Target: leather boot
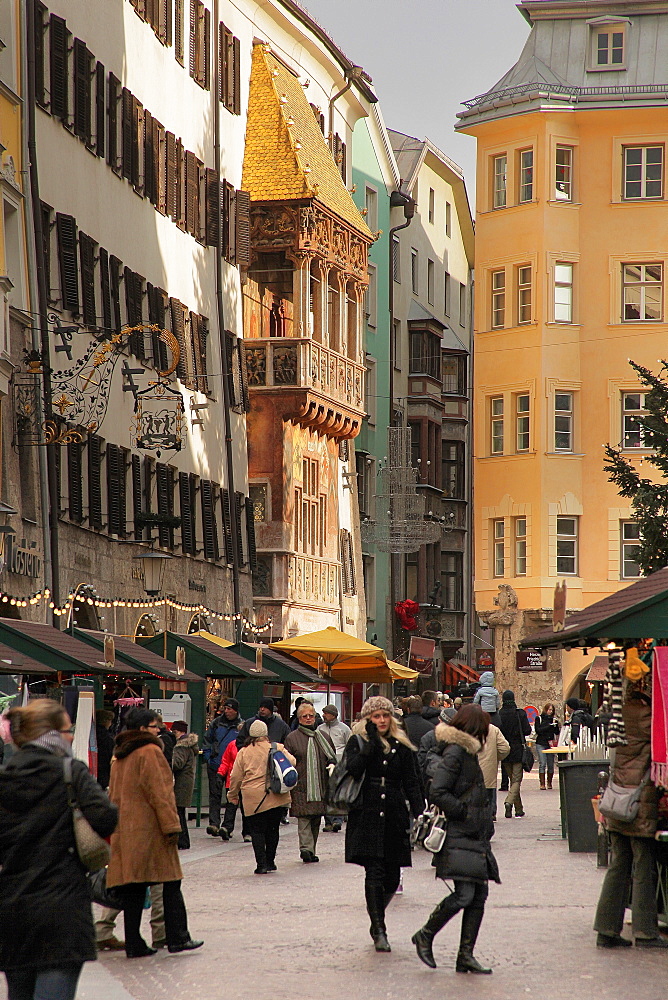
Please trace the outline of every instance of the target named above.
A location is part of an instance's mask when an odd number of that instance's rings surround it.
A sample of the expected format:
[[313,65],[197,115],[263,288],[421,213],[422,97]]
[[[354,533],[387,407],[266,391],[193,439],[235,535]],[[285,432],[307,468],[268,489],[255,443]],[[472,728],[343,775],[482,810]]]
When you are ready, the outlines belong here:
[[484,906],[482,907],[469,907],[463,911],[461,930],[460,945],[456,963],[456,972],[463,973],[492,974],[492,969],[481,965],[473,956],[473,952],[484,913]]
[[433,938],[458,911],[458,907],[452,901],[453,896],[448,896],[432,911],[425,924],[412,936],[411,941],[415,945],[418,956],[429,968],[437,968],[432,949]]
[[547,789],[550,790],[553,788],[553,774],[548,773],[547,778]]
[[546,778],[545,773],[539,773],[539,777],[540,789],[545,791],[546,787]]
[[387,938],[384,916],[385,911],[384,902],[384,891],[382,886],[365,885],[365,893],[367,909],[371,922],[370,933],[374,943],[375,951],[380,952],[390,952],[391,948]]

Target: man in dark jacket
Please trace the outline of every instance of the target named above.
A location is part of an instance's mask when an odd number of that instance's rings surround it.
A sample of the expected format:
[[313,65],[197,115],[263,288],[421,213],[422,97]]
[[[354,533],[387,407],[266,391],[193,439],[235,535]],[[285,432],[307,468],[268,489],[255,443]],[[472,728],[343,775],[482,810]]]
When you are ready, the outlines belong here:
[[570,718],[567,719],[567,723],[570,724],[570,739],[573,743],[577,742],[583,725],[587,726],[593,736],[596,726],[593,718],[588,711],[585,703],[579,699],[572,697],[565,701],[567,710],[570,712]]
[[419,747],[422,737],[434,728],[431,722],[424,719],[422,715],[423,707],[422,699],[418,696],[412,696],[407,699],[408,714],[406,714],[403,720],[405,729],[408,736],[415,747]]
[[231,697],[226,699],[222,713],[213,719],[205,734],[203,744],[203,754],[207,764],[207,772],[209,791],[209,824],[207,828],[207,835],[218,836],[220,832],[220,817],[223,786],[223,779],[218,772],[223,753],[230,742],[237,738],[243,722],[239,714],[239,702]]
[[514,804],[516,817],[521,817],[525,815],[521,798],[520,789],[523,776],[522,756],[525,744],[525,737],[529,735],[532,730],[525,711],[517,707],[512,690],[505,690],[502,696],[502,706],[499,714],[499,728],[510,745],[510,752],[503,763],[509,778],[509,789],[505,802],[505,818],[512,818]]
[[421,696],[423,705],[422,714],[422,718],[430,722],[435,727],[441,721],[439,717],[440,709],[437,693],[429,690],[423,692]]
[[109,731],[114,719],[114,713],[104,709],[96,711],[96,714],[97,766],[97,781],[103,789],[107,789],[109,785],[111,760],[114,752],[114,738]]
[[269,742],[283,743],[290,730],[288,726],[280,716],[275,713],[275,705],[273,699],[269,697],[261,698],[257,715],[245,721],[237,736],[236,742],[239,749],[243,747],[249,737],[249,731],[253,721],[259,719],[267,725]]

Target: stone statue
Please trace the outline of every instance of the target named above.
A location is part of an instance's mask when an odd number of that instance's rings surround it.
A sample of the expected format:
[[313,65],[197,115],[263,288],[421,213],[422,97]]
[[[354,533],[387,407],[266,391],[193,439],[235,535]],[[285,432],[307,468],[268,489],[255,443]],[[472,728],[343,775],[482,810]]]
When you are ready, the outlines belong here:
[[513,587],[508,584],[501,584],[498,586],[499,594],[494,599],[494,603],[498,609],[489,613],[487,617],[487,621],[490,626],[512,625],[516,619],[518,604],[518,597]]

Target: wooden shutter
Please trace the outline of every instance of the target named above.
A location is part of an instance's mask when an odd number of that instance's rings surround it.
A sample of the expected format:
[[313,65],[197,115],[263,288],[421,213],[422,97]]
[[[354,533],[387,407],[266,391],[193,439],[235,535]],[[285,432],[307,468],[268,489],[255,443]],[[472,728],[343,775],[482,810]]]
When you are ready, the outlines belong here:
[[191,235],[198,236],[198,222],[196,212],[198,188],[198,182],[197,159],[192,151],[186,151],[185,156],[186,209],[186,228]]
[[251,250],[250,241],[250,195],[247,191],[237,190],[236,195],[236,265],[248,267],[250,264],[250,254]]
[[205,180],[205,204],[206,210],[205,239],[206,245],[218,247],[220,238],[220,220],[221,216],[220,185],[215,170],[207,168]]
[[82,470],[82,443],[74,441],[67,444],[68,465],[68,480],[69,514],[70,520],[80,524],[83,520],[83,493]]
[[51,301],[51,241],[52,219],[52,208],[44,202],[40,201],[40,206],[42,233],[42,258],[45,277],[47,296],[48,300]]
[[202,84],[206,90],[210,90],[210,51],[211,47],[210,38],[210,12],[207,8],[203,8],[203,37],[202,58],[203,62],[201,66],[202,74]]
[[[172,468],[162,463],[156,463],[157,498],[158,502],[158,514],[164,516],[174,516],[174,472]],[[159,544],[164,547],[174,548],[174,528],[166,525],[159,525],[158,532]]]
[[346,146],[345,142],[341,142],[340,153],[341,159],[340,166],[340,170],[342,179],[346,184],[347,180],[347,159]]
[[174,0],[174,38],[175,58],[183,67],[184,63],[184,35],[183,30],[184,12],[183,10],[184,0]]
[[251,572],[255,572],[257,565],[257,559],[255,529],[254,509],[252,499],[246,496],[245,501],[246,527],[248,560]]
[[226,98],[225,105],[231,113],[234,109],[234,82],[235,78],[234,55],[234,36],[230,31],[226,31],[225,41],[226,45]]
[[106,100],[105,102],[106,77],[104,65],[98,61],[95,68],[95,151],[98,157],[104,157],[105,152]]
[[244,495],[240,492],[235,493],[234,529],[236,533],[237,543],[237,549],[240,566],[245,566],[246,562],[244,555],[243,541],[242,520],[242,512],[244,508]]
[[161,123],[154,118],[153,121],[153,151],[154,161],[153,172],[155,180],[156,190],[156,207],[161,214],[166,214],[166,205],[167,193],[166,186],[165,141],[165,130]]
[[45,76],[45,35],[47,28],[47,7],[39,0],[34,3],[34,34],[33,41],[35,61],[35,101],[41,107],[46,109]]
[[179,472],[179,495],[181,526],[181,545],[183,553],[195,554],[196,545],[194,517],[194,507],[193,474]]
[[340,529],[339,540],[341,567],[341,578],[342,590],[344,594],[350,596],[356,593],[354,558],[351,533],[346,529]]
[[104,333],[109,334],[112,332],[112,320],[111,299],[109,277],[109,259],[108,252],[103,248],[99,248],[100,281],[102,304],[102,316]]
[[177,217],[176,198],[176,140],[173,133],[166,131],[165,136],[166,181],[166,212],[175,222]]
[[201,507],[203,531],[203,550],[205,558],[215,560],[219,558],[218,542],[215,509],[217,498],[217,488],[213,483],[207,480],[200,481]]
[[120,283],[120,274],[122,263],[118,258],[112,255],[109,260],[110,285],[112,308],[112,327],[115,332],[119,333],[121,329]]
[[134,526],[134,536],[136,540],[142,540],[144,536],[144,528],[139,525],[139,515],[143,514],[142,491],[142,474],[141,459],[139,455],[133,454],[131,459],[132,481],[133,514]]
[[122,92],[122,120],[121,124],[122,142],[122,176],[131,181],[133,176],[133,97],[131,93],[127,88],[123,87]]
[[[132,271],[129,267],[124,267],[124,278],[127,322],[131,327],[143,323],[143,277]],[[145,359],[144,336],[143,330],[139,330],[130,334],[130,351],[136,358]]]
[[189,70],[190,76],[196,79],[196,62],[197,40],[197,13],[198,0],[190,0],[189,35]]
[[240,41],[238,37],[234,36],[232,40],[233,76],[233,86],[232,105],[231,110],[238,116],[241,112],[241,93],[240,70]]
[[80,39],[74,38],[74,130],[76,135],[89,145],[91,144],[91,69],[92,55],[88,50],[86,44]]
[[144,152],[144,195],[154,206],[157,202],[157,179],[155,175],[154,140],[153,117],[147,109],[144,113],[143,130]]
[[97,243],[89,236],[80,231],[79,236],[79,252],[81,276],[82,310],[84,322],[89,326],[97,326],[95,284],[95,254]]
[[97,435],[91,434],[88,439],[87,454],[88,476],[88,492],[89,510],[88,519],[90,527],[98,530],[102,528],[101,462],[102,461],[103,439]]
[[227,49],[226,42],[227,30],[224,24],[220,21],[218,33],[218,100],[226,106],[227,92],[226,87],[227,75]]
[[180,301],[174,298],[170,298],[170,305],[172,328],[172,332],[178,342],[180,353],[176,371],[178,378],[185,382],[187,377],[186,356],[185,329],[185,324],[184,307]]
[[185,199],[184,195],[185,181],[185,165],[184,148],[180,138],[176,140],[175,153],[175,200],[176,210],[175,221],[180,228],[185,229]]
[[106,450],[108,519],[107,529],[109,534],[114,534],[124,538],[126,534],[126,453],[124,448],[108,443]]
[[188,380],[189,386],[202,392],[208,392],[206,345],[208,330],[206,318],[191,311],[190,315],[191,351],[192,365],[187,363],[189,376],[191,372],[196,377]]
[[223,181],[223,224],[224,228],[223,235],[223,256],[233,265],[236,261],[236,192],[233,186],[228,181]]
[[143,106],[133,95],[132,100],[132,138],[131,161],[131,180],[134,188],[139,192],[141,191],[140,151],[143,139]]
[[233,561],[232,536],[232,514],[229,489],[222,489],[222,496],[223,525],[224,533],[225,557],[226,563],[231,564]]
[[50,107],[52,115],[67,123],[69,118],[69,92],[68,51],[70,34],[67,29],[66,20],[51,13],[50,21]]
[[[165,330],[165,303],[166,293],[161,289],[147,283],[147,292],[149,315],[149,323],[158,326],[161,330]],[[169,366],[167,346],[161,341],[159,332],[151,331],[152,355],[154,366],[160,370],[165,370]]]
[[237,351],[239,359],[239,366],[241,386],[241,404],[244,412],[250,412],[250,399],[248,385],[248,379],[246,357],[242,344],[241,338],[237,338]]
[[56,213],[56,222],[60,271],[62,307],[75,315],[79,314],[79,301],[77,251],[77,228],[75,220],[72,216]]
[[229,400],[231,407],[236,408],[240,402],[237,391],[239,387],[238,378],[235,377],[235,371],[236,367],[235,360],[236,352],[235,348],[236,342],[236,336],[230,331],[225,331],[225,344],[226,356],[227,376]]
[[155,0],[156,6],[159,5],[158,16],[158,26],[157,33],[158,37],[163,44],[168,45],[172,45],[172,0]]
[[121,98],[121,83],[113,73],[109,73],[108,82],[108,129],[107,162],[115,173],[120,173],[118,134],[118,109]]

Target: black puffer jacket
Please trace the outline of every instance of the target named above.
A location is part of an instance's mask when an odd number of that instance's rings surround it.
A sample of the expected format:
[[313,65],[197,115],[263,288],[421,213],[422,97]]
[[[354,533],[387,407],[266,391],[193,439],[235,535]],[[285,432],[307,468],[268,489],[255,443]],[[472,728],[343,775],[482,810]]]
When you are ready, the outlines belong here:
[[[71,811],[67,800],[62,758],[42,748],[27,746],[15,753],[6,768],[0,771],[0,964],[1,970],[38,969],[71,963],[77,964],[97,959],[90,898],[85,872],[76,852]],[[104,838],[111,834],[117,824],[117,810],[82,762],[74,760],[72,764],[72,782],[77,801],[89,823]]]
[[365,777],[360,806],[350,811],[346,827],[345,862],[361,864],[368,858],[383,858],[404,867],[411,867],[411,854],[409,838],[409,814],[406,804],[408,799],[413,816],[419,815],[425,806],[417,771],[416,752],[393,737],[389,737],[390,751],[386,754],[377,735],[369,742],[364,728],[357,723],[352,732],[362,735],[364,746],[362,752],[356,735],[351,736],[345,751],[346,767],[355,778]]
[[550,746],[550,741],[559,737],[560,727],[558,720],[553,716],[542,714],[536,717],[534,724],[534,729],[536,736],[536,745],[546,748]]
[[481,743],[471,736],[442,722],[436,729],[437,745],[429,754],[427,769],[430,780],[429,799],[443,811],[448,821],[444,847],[434,859],[437,877],[481,881],[491,880],[500,882],[497,862],[491,850],[490,840],[493,833],[492,815],[484,780],[477,758]]
[[498,722],[496,723],[510,745],[510,754],[504,759],[507,764],[521,762],[525,743],[525,737],[529,735],[532,730],[525,711],[517,708],[515,702],[504,702],[498,716]]

